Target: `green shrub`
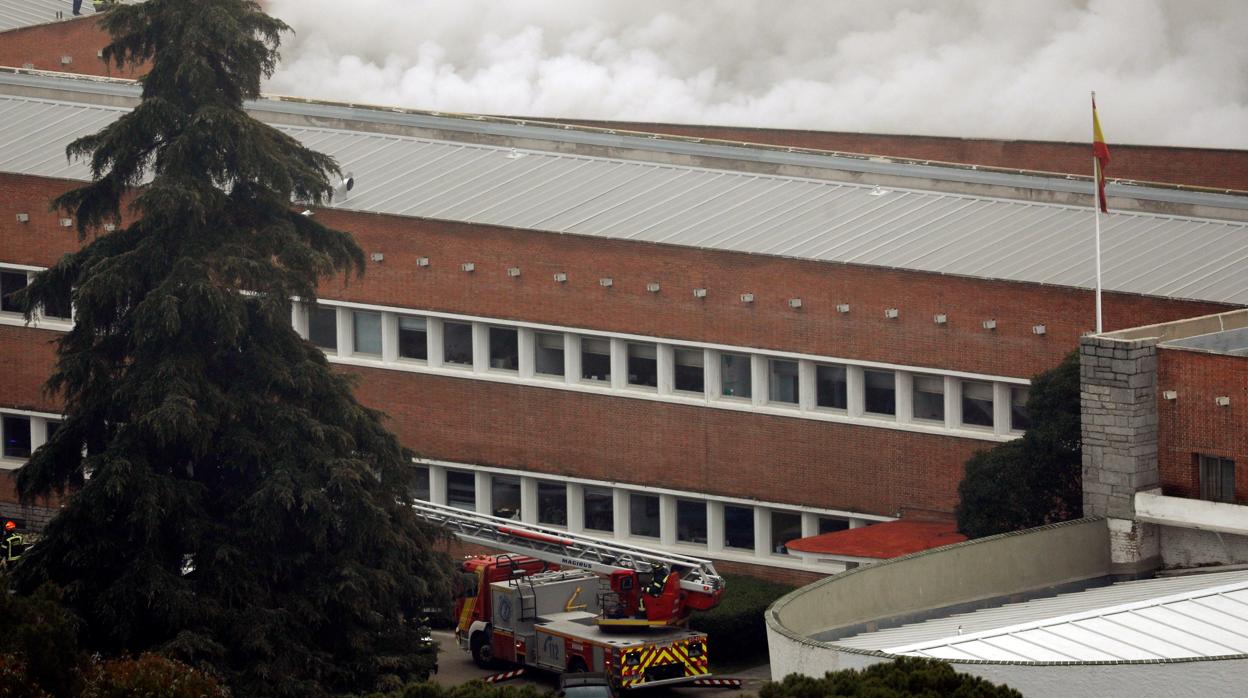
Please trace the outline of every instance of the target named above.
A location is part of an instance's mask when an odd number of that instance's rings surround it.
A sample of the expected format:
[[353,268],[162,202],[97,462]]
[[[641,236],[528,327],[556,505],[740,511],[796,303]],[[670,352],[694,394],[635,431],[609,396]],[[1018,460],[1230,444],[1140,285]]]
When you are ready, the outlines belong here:
[[875,664],[863,670],[847,670],[828,673],[820,679],[791,674],[781,682],[767,683],[759,693],[759,698],[819,698],[839,696],[859,696],[873,698],[906,698],[920,696],[924,698],[1023,698],[1021,693],[1007,686],[994,684],[980,677],[957,673],[948,663],[922,658],[902,657],[894,662]]
[[712,610],[693,614],[691,628],[708,634],[708,650],[713,669],[767,662],[766,630],[763,618],[766,608],[777,599],[793,590],[791,586],[740,575],[725,575],[726,589],[719,605]]
[[145,653],[134,659],[113,660],[100,663],[89,672],[87,685],[80,698],[127,698],[133,696],[150,696],[154,698],[224,698],[230,695],[213,677],[180,662],[150,653]]
[[46,584],[28,596],[10,594],[8,575],[0,575],[0,698],[44,695],[71,696],[77,688],[78,667],[85,661],[85,654],[80,650],[77,639],[77,618],[61,604],[59,590]]
[[541,691],[531,686],[498,686],[487,684],[479,680],[475,680],[460,685],[447,687],[430,682],[411,683],[399,690],[387,693],[370,694],[367,698],[547,698],[554,695],[552,691]]

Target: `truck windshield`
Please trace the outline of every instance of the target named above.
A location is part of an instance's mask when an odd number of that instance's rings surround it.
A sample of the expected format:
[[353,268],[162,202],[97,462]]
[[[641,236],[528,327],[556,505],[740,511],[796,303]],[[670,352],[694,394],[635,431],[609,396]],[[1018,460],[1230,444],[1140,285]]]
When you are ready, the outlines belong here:
[[474,573],[461,573],[457,591],[459,597],[464,598],[470,598],[477,596],[478,576]]

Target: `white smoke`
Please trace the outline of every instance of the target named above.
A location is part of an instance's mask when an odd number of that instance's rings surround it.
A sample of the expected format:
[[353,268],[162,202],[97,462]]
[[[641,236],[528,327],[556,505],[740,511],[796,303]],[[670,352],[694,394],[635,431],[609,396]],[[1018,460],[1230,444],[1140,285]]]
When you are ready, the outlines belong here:
[[776,0],[269,0],[267,8],[296,29],[283,46],[284,60],[267,87],[268,92],[432,110],[511,115],[712,124],[973,137],[1083,141],[1090,138],[1089,91],[1094,89],[1107,141],[1121,143],[1248,148],[1248,2],[1238,0]]

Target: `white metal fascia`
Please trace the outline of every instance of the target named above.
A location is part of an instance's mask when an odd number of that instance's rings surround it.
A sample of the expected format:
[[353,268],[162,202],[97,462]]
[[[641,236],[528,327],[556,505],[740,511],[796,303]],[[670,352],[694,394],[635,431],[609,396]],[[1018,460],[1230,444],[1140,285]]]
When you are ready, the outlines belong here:
[[1134,499],[1135,517],[1138,521],[1182,528],[1187,528],[1239,535],[1248,535],[1248,505],[1242,505],[1163,495],[1155,490],[1136,492]]

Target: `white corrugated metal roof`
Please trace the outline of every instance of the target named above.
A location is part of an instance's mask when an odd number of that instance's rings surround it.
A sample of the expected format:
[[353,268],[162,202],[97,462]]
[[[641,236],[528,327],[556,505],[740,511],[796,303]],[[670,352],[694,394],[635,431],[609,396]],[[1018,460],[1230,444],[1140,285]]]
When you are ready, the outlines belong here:
[[[534,150],[523,150],[359,131],[281,127],[309,146],[330,154],[356,176],[356,187],[338,208],[801,258],[1080,287],[1094,286],[1092,216],[1089,208],[908,189],[881,189],[857,184]],[[1176,217],[1143,213],[1113,213],[1103,218],[1103,283],[1108,290],[1248,304],[1248,225],[1241,222]],[[85,179],[86,167],[64,161],[64,146],[77,136],[97,130],[122,112],[117,108],[0,95],[0,171]],[[279,102],[263,106],[268,112],[284,108]]]
[[[72,18],[72,0],[0,0],[0,31],[7,31],[13,29],[58,21],[57,13],[61,12],[64,18]],[[86,15],[95,14],[91,0],[84,0],[82,14]]]
[[1153,579],[1129,582],[937,619],[837,640],[836,644],[897,654],[957,660],[1044,662],[1152,660],[1222,656],[1248,653],[1248,571]]

